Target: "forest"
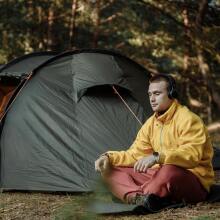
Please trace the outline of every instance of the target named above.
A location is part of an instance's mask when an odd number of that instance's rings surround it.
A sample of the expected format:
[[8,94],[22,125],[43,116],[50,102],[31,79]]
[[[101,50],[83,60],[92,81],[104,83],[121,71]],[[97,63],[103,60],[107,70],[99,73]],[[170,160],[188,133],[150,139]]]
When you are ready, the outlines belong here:
[[[216,149],[220,147],[220,11],[220,0],[0,0],[0,66],[5,64],[14,59],[33,52],[50,51],[61,53],[78,49],[92,48],[112,50],[121,53],[145,67],[147,71],[153,74],[163,73],[170,74],[176,79],[181,103],[185,104],[194,112],[201,116],[208,128],[213,144]],[[207,220],[220,219],[220,203],[200,203],[176,209],[170,209],[153,214],[144,216],[125,214],[119,215],[87,216],[88,201],[94,201],[94,194],[78,193],[73,194],[57,192],[19,191],[10,191],[10,187],[3,192],[1,186],[0,201],[0,219],[103,219],[108,220],[117,219],[121,220],[148,219],[167,219],[174,220],[178,219],[201,220]],[[215,172],[215,180],[219,187],[220,179],[219,168]],[[26,158],[30,165],[29,169],[30,177],[32,171],[30,167],[34,164],[31,158]],[[42,146],[37,145],[36,155],[38,155]],[[8,163],[1,149],[1,157]],[[60,173],[67,172],[57,166]],[[11,167],[17,168],[13,160]],[[41,157],[48,159],[42,152]],[[218,159],[220,154],[215,153]],[[4,174],[1,170],[0,177]],[[1,75],[0,77],[0,89],[1,87]],[[9,182],[15,180],[9,178]],[[41,176],[40,171],[37,175]]]
[[86,48],[95,48],[115,50],[127,56],[142,65],[153,74],[160,73],[170,73],[177,79],[182,102],[186,104],[195,112],[199,114],[207,124],[219,120],[220,102],[220,17],[220,0],[214,0],[128,0],[63,0],[0,0],[0,64],[4,64],[13,59],[22,55],[38,51],[51,51],[62,52],[70,50]]

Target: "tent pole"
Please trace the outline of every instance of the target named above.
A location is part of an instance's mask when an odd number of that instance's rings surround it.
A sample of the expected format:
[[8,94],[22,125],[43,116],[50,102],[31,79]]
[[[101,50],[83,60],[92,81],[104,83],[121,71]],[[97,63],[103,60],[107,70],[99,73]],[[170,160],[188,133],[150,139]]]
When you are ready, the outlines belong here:
[[114,91],[119,97],[124,104],[127,108],[132,114],[142,127],[143,124],[132,110],[126,102],[122,97],[113,84],[112,87]]

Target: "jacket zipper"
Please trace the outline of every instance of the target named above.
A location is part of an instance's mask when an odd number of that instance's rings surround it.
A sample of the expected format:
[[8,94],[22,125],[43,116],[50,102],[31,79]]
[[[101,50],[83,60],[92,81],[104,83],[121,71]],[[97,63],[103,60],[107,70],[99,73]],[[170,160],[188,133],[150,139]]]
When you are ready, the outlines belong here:
[[162,141],[162,136],[164,124],[163,126],[163,123],[161,128],[160,135],[160,153],[162,153],[163,144]]

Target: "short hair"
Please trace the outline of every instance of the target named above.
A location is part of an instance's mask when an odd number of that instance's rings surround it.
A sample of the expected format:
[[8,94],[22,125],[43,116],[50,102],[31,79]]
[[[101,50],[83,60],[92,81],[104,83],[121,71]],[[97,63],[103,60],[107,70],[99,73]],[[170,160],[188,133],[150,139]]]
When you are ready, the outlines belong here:
[[153,76],[149,79],[149,83],[151,83],[155,81],[164,80],[166,81],[168,85],[167,88],[168,93],[168,97],[171,99],[175,98],[176,100],[178,97],[178,93],[176,87],[176,83],[175,79],[170,75],[166,74],[159,73],[161,74],[157,74]]

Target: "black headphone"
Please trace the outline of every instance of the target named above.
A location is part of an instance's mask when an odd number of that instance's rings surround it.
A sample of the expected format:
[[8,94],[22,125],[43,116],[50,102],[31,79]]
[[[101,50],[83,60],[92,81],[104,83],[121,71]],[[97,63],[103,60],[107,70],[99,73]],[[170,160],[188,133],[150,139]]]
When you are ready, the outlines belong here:
[[168,93],[168,97],[171,99],[175,99],[173,98],[177,99],[178,97],[178,92],[177,92],[175,79],[170,75],[166,74],[158,74],[154,76],[149,80],[152,81],[153,81],[159,78],[164,78],[168,83],[168,89],[167,87]]

